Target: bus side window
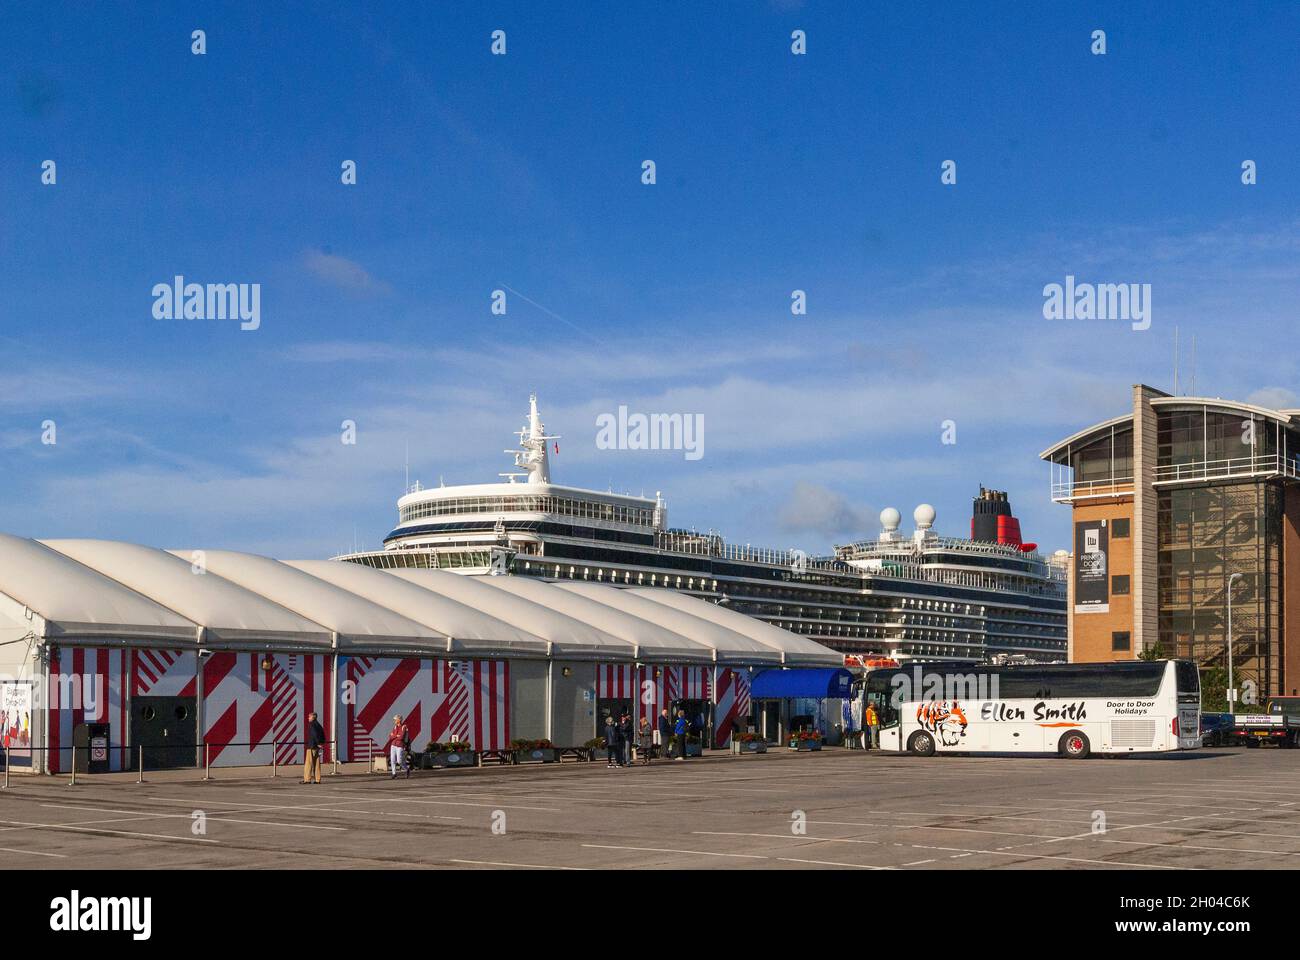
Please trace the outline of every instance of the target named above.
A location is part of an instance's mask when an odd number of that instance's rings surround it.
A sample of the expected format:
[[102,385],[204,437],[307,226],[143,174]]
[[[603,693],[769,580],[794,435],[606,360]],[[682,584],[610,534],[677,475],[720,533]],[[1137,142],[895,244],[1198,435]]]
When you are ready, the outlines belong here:
[[889,697],[882,694],[872,694],[870,700],[877,713],[882,727],[892,725],[898,721],[898,712],[894,707]]

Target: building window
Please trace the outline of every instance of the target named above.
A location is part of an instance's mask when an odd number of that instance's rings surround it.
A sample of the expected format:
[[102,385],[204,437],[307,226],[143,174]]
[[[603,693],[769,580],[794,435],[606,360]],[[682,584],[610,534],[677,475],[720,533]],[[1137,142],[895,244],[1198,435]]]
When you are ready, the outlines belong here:
[[1128,595],[1130,592],[1130,577],[1127,575],[1117,575],[1112,577],[1111,582],[1111,592],[1115,595]]
[[1112,632],[1112,652],[1125,652],[1131,649],[1130,632]]
[[1130,520],[1127,518],[1116,518],[1111,521],[1111,537],[1115,539],[1126,539],[1130,537]]

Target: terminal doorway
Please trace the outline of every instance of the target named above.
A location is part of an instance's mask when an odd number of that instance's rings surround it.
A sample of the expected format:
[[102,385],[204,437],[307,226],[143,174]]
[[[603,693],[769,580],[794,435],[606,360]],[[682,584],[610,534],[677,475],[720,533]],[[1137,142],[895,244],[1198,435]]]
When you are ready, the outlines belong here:
[[633,725],[635,730],[638,719],[633,702],[630,698],[597,698],[596,718],[597,728],[595,736],[605,736],[606,717],[612,717],[616,724],[626,711],[633,719]]
[[[152,770],[196,766],[198,751],[196,705],[196,697],[158,696],[154,697],[134,697],[132,701],[131,728],[131,742],[136,751],[143,747],[144,768]],[[139,754],[134,759],[139,763]]]

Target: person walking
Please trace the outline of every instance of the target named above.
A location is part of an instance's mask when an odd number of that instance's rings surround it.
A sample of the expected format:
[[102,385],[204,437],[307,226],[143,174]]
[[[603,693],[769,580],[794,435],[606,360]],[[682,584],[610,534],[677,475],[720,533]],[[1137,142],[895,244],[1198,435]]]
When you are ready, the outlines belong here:
[[657,721],[658,756],[662,759],[670,758],[669,747],[673,731],[673,727],[668,708],[664,707],[661,711]]
[[326,738],[325,732],[318,720],[315,711],[308,714],[305,738],[305,752],[303,778],[302,784],[312,783],[321,784],[321,750]]
[[652,753],[654,732],[648,719],[642,716],[639,723],[638,736],[638,758],[642,764],[648,764]]
[[612,715],[610,714],[605,717],[605,736],[607,755],[607,767],[615,767],[618,762],[618,752],[619,728]]
[[685,760],[686,756],[687,738],[689,730],[689,724],[684,710],[679,710],[677,716],[674,726],[674,733],[677,743],[677,753],[676,760]]
[[868,704],[863,714],[863,722],[865,730],[865,748],[869,750],[879,748],[879,718],[875,710],[874,705]]
[[389,761],[390,779],[396,779],[399,766],[404,772],[409,779],[410,769],[406,759],[410,741],[409,730],[400,715],[395,715],[393,719],[394,725],[385,746]]
[[622,714],[619,723],[621,750],[621,765],[627,767],[633,764],[633,751],[636,744],[636,731],[630,713],[625,710]]

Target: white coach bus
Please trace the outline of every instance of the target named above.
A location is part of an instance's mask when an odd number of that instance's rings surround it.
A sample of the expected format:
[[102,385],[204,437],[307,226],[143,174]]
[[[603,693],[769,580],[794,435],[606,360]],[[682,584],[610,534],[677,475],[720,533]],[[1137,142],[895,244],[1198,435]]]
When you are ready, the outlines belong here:
[[1081,759],[1093,754],[1131,754],[1199,748],[1200,689],[1197,665],[1185,659],[1099,663],[1000,666],[933,663],[870,671],[862,685],[863,697],[874,706],[881,721],[880,745],[883,750],[929,756],[939,753],[1054,754]]

